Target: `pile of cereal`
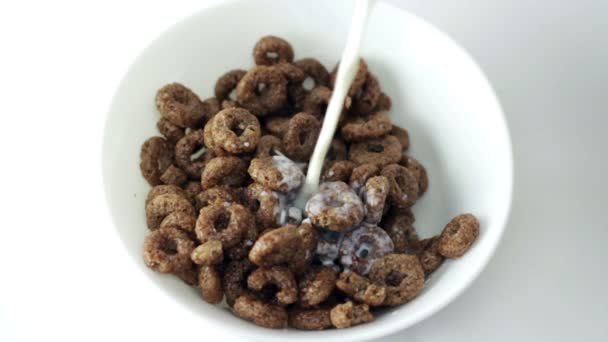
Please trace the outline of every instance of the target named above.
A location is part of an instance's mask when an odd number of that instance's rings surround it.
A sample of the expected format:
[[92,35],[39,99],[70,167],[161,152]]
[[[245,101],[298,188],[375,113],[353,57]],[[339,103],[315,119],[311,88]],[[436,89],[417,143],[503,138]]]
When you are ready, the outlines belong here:
[[178,276],[186,283],[199,288],[203,299],[211,304],[225,301],[236,315],[268,328],[290,327],[309,330],[345,328],[373,320],[376,308],[407,303],[419,294],[427,277],[442,264],[444,258],[458,258],[466,252],[479,234],[479,223],[472,214],[460,215],[447,224],[440,236],[420,240],[413,226],[415,219],[410,209],[427,190],[428,178],[424,167],[408,154],[409,140],[407,131],[391,124],[388,114],[392,104],[363,60],[346,99],[341,119],[325,163],[320,191],[307,202],[304,212],[291,204],[304,179],[307,163],[315,146],[332,89],[336,71],[329,73],[321,63],[311,57],[295,61],[292,46],[280,37],[266,36],[256,43],[254,51],[255,67],[249,70],[231,70],[220,77],[215,84],[215,96],[202,100],[188,88],[178,83],[166,85],[156,94],[156,105],[161,115],[157,127],[163,137],[152,137],[142,145],[140,171],[153,187],[146,200],[146,221],[151,232],[144,242],[144,261],[153,270]]

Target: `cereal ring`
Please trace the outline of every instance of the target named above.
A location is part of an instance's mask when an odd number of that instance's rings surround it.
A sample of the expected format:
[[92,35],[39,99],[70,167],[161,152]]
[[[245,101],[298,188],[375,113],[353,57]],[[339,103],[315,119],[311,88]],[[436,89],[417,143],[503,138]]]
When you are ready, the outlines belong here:
[[352,161],[346,160],[339,160],[337,161],[333,161],[327,164],[322,173],[321,178],[321,182],[334,182],[338,181],[347,182],[349,179],[353,169],[354,169],[355,165]]
[[277,137],[281,138],[287,131],[289,124],[290,118],[281,116],[275,116],[269,117],[265,120],[265,127],[269,132],[271,134]]
[[153,197],[146,206],[146,220],[148,228],[152,230],[157,229],[165,218],[169,215],[175,212],[183,212],[194,217],[194,209],[190,201],[186,198],[180,195],[168,193]]
[[385,231],[375,226],[369,225],[365,225],[346,234],[342,243],[340,250],[340,262],[346,269],[350,269],[355,272],[361,275],[367,275],[375,261],[381,259],[383,256],[393,252],[394,246],[392,241]]
[[221,102],[221,106],[220,108],[221,110],[226,109],[237,108],[241,108],[237,102],[232,100],[224,100]]
[[174,211],[166,216],[161,222],[159,228],[171,226],[175,227],[187,232],[193,232],[195,227],[196,217],[189,212],[179,211]]
[[157,128],[159,131],[166,139],[171,145],[175,145],[185,134],[185,129],[174,124],[165,118],[161,117],[157,123]]
[[368,179],[379,174],[381,169],[375,164],[365,163],[367,164],[362,164],[354,168],[351,174],[350,179],[349,185],[355,192],[359,194],[363,188]]
[[289,159],[283,156],[276,156],[261,158],[254,158],[249,165],[248,172],[253,180],[275,191],[288,192],[298,189],[304,181],[305,176],[299,166]]
[[386,288],[376,284],[372,284],[369,279],[354,272],[347,271],[342,273],[341,274],[335,286],[352,299],[358,302],[364,303],[371,306],[381,306],[386,297]]
[[[205,110],[205,119],[203,123],[206,122],[216,115],[221,109],[221,105],[220,101],[216,98],[215,97],[211,97],[206,99],[202,101],[202,103]],[[197,125],[196,127],[199,128],[202,126],[202,122],[201,125]]]
[[239,108],[225,109],[216,114],[213,119],[213,129],[211,133],[216,147],[221,148],[227,152],[234,154],[239,154],[251,152],[255,150],[261,136],[261,128],[257,118],[245,109]]
[[226,301],[229,306],[234,305],[234,301],[239,297],[245,295],[250,297],[254,296],[253,292],[247,288],[247,283],[246,281],[248,277],[255,269],[255,265],[254,265],[246,259],[235,261],[231,261],[226,267],[224,272],[222,284],[223,284],[223,290],[226,297]]
[[326,308],[318,308],[306,309],[295,307],[289,311],[289,326],[296,329],[303,330],[322,330],[330,328],[332,325],[330,318],[330,310]]
[[235,192],[232,188],[225,186],[217,186],[205,190],[201,192],[196,196],[195,201],[195,208],[197,212],[201,209],[209,205],[216,203],[240,203],[240,200]]
[[341,135],[345,140],[350,142],[355,141],[361,141],[381,137],[387,134],[391,131],[392,127],[388,113],[384,111],[380,111],[366,116],[352,116],[346,119],[345,124],[340,128]]
[[283,328],[287,325],[288,314],[285,308],[277,305],[267,304],[261,301],[250,298],[246,296],[241,296],[236,299],[233,308],[235,314],[244,319],[251,321],[257,325],[268,328],[278,329]]
[[438,251],[439,243],[439,237],[438,236],[423,240],[420,243],[421,247],[418,256],[419,260],[424,271],[427,277],[436,270],[440,267],[445,259]]
[[398,254],[389,254],[378,260],[374,264],[370,272],[369,277],[372,282],[386,287],[386,298],[383,304],[390,306],[400,305],[409,301],[416,297],[420,292],[424,286],[425,276],[421,265],[417,257],[412,255]]
[[308,161],[314,150],[321,128],[321,123],[312,115],[303,112],[295,115],[290,119],[287,130],[283,136],[282,140],[283,148],[287,156],[293,160],[302,161]]
[[183,282],[190,286],[198,286],[199,284],[199,276],[200,268],[198,265],[194,264],[191,263],[191,267],[173,272],[176,276],[180,278]]
[[280,71],[274,68],[261,66],[250,69],[237,85],[236,92],[238,103],[255,115],[258,116],[263,116],[276,111],[287,105],[287,82]]
[[175,161],[178,166],[188,174],[188,176],[195,180],[200,178],[203,169],[208,160],[216,156],[214,151],[210,149],[205,149],[201,155],[193,159],[193,158],[204,146],[204,136],[202,130],[193,130],[185,135],[181,140],[179,140],[175,147]]
[[343,182],[326,182],[319,185],[319,192],[311,197],[306,204],[305,209],[307,215],[315,226],[340,232],[345,231],[357,225],[362,221],[364,214],[364,210],[362,202],[355,192]]
[[397,138],[389,135],[384,137],[351,144],[349,150],[349,159],[358,164],[372,163],[382,167],[389,164],[396,163],[401,159],[401,146]]
[[245,162],[239,158],[231,156],[226,157],[217,157],[208,161],[205,166],[201,176],[201,184],[203,189],[207,189],[218,186],[238,186],[243,184],[246,179],[246,175],[247,166]]
[[326,157],[327,160],[332,160],[330,161],[339,160],[343,160],[347,159],[348,155],[348,153],[346,145],[342,140],[338,138],[334,138],[331,143],[328,151]]
[[179,187],[174,185],[157,185],[152,188],[149,192],[145,201],[146,207],[150,201],[156,197],[160,195],[169,194],[175,194],[183,197],[188,199],[188,197],[185,191]]
[[317,229],[313,227],[309,220],[304,220],[298,227],[296,231],[301,241],[294,252],[292,259],[288,266],[296,275],[302,274],[309,266],[313,258],[317,246],[318,236]]
[[256,44],[254,48],[254,58],[256,65],[272,65],[280,63],[290,63],[293,61],[294,55],[293,49],[289,43],[283,39],[275,36],[268,35],[261,38]]
[[298,289],[293,275],[288,268],[281,266],[274,266],[269,268],[259,268],[249,275],[247,280],[248,286],[251,290],[261,291],[265,286],[272,285],[276,286],[278,290],[275,295],[274,299],[280,305],[288,305],[294,303],[298,298]]
[[381,92],[378,100],[376,106],[375,111],[389,111],[392,107],[392,101],[390,97],[386,94],[382,92]]
[[407,155],[404,155],[400,162],[400,164],[404,166],[414,175],[417,180],[419,189],[418,193],[418,197],[421,197],[425,193],[428,188],[429,180],[427,172],[425,168],[419,161],[414,158]]
[[360,91],[353,98],[352,108],[352,112],[358,115],[366,115],[372,113],[376,107],[378,103],[380,97],[381,91],[379,83],[376,77],[372,74],[368,72],[365,81],[361,87]]
[[382,223],[382,227],[393,241],[395,248],[395,253],[412,254],[417,254],[421,251],[422,245],[415,229],[413,226],[413,217],[410,218],[411,211],[396,210],[392,210],[386,217]]
[[286,63],[282,62],[284,63],[279,63],[273,66],[275,68],[280,71],[287,81],[288,85],[296,83],[302,83],[306,77],[305,73],[301,69],[290,63]]
[[260,138],[255,155],[256,158],[270,157],[278,152],[282,152],[283,150],[281,139],[273,135],[265,135]]
[[464,255],[479,235],[479,230],[480,226],[478,221],[474,215],[470,214],[461,214],[450,221],[443,230],[439,238],[437,251],[442,255],[449,258],[458,258]]
[[316,256],[323,265],[328,266],[333,266],[335,261],[339,255],[339,250],[343,240],[344,234],[339,233],[331,230],[323,229],[319,229],[319,236],[316,248]]
[[162,174],[159,179],[162,183],[166,184],[175,185],[180,185],[186,182],[188,177],[186,173],[175,165],[170,165]]
[[152,232],[145,238],[143,258],[146,265],[157,272],[166,273],[182,270],[191,266],[190,255],[194,247],[194,242],[190,239],[186,233],[176,228],[166,227],[165,228],[156,230]]
[[224,248],[229,248],[234,246],[242,240],[246,235],[252,224],[253,217],[247,208],[239,204],[227,204],[215,203],[201,209],[196,223],[195,230],[197,238],[203,243],[212,240],[217,240],[221,241]]
[[310,261],[317,241],[316,232],[310,224],[303,224],[297,228],[293,225],[289,225],[267,232],[258,238],[249,254],[249,259],[258,266],[268,267],[276,265],[287,264],[294,272],[299,273]]
[[403,152],[404,151],[408,150],[409,148],[410,143],[409,134],[407,130],[398,126],[394,125],[393,124],[390,134],[396,137],[399,141],[401,144]]
[[172,164],[173,160],[173,152],[165,139],[158,137],[152,137],[145,141],[141,148],[140,155],[140,167],[143,177],[147,180],[149,184],[153,186],[161,184],[160,177]]
[[[353,81],[349,90],[348,95],[352,97],[356,95],[361,89],[367,77],[368,72],[368,68],[367,64],[363,58],[361,58],[359,63],[359,67],[356,75]],[[332,90],[335,86],[335,84],[339,63],[333,70],[330,75],[330,83]]]
[[300,279],[298,283],[299,293],[299,304],[304,308],[313,307],[325,301],[331,294],[335,288],[337,276],[336,277],[336,272],[332,267],[325,266],[314,268],[310,268]]
[[[239,69],[235,69],[227,72],[220,77],[216,82],[214,89],[214,93],[216,98],[220,101],[228,100],[232,99],[231,94],[236,88],[239,82],[246,73],[246,70]],[[223,101],[222,106],[223,108]]]
[[175,125],[182,127],[194,127],[203,123],[206,117],[210,117],[210,114],[203,104],[199,97],[191,90],[183,85],[178,83],[172,83],[164,86],[157,92],[155,100],[156,106],[162,116]]
[[264,228],[269,227],[276,227],[280,212],[281,211],[280,204],[279,195],[270,189],[258,183],[253,183],[248,186],[246,190],[246,197],[247,195],[250,210],[254,213],[257,225]]
[[[327,70],[318,60],[311,58],[305,58],[292,63],[298,68],[304,72],[304,79],[299,83],[294,84],[289,87],[289,93],[291,102],[298,108],[301,108],[307,96],[312,89],[318,86],[329,86],[329,74]],[[311,84],[311,86],[307,85],[309,79]]]
[[200,245],[193,250],[191,254],[191,260],[196,264],[205,266],[221,264],[223,260],[223,251],[222,242],[215,240],[210,240]]
[[224,296],[222,287],[221,276],[217,269],[211,266],[202,266],[199,275],[199,285],[201,292],[202,298],[207,302],[213,304],[217,304],[221,302]]
[[339,329],[346,328],[360,324],[372,321],[374,318],[369,310],[369,306],[366,304],[360,304],[354,305],[353,302],[347,302],[347,303],[336,305],[330,312],[330,318],[332,323],[335,327]]
[[362,201],[364,205],[366,213],[364,219],[365,222],[373,224],[377,224],[380,222],[385,211],[385,205],[390,189],[390,183],[387,177],[381,176],[374,176],[367,180],[361,194]]
[[399,208],[408,208],[414,205],[418,197],[418,193],[419,191],[417,179],[407,168],[397,164],[391,164],[384,167],[381,172],[381,175],[386,176],[391,184],[391,187],[389,195],[389,200],[391,204]]
[[[313,116],[318,120],[322,121],[328,106],[332,93],[331,89],[324,86],[317,86],[310,91],[304,102],[302,111],[308,113]],[[346,111],[351,105],[351,100],[349,96],[345,100],[344,108],[340,116],[340,123],[346,116]]]
[[[190,181],[183,185],[182,188],[186,196],[194,205],[196,196],[202,191],[202,187],[200,181]],[[198,213],[198,208],[197,211]]]

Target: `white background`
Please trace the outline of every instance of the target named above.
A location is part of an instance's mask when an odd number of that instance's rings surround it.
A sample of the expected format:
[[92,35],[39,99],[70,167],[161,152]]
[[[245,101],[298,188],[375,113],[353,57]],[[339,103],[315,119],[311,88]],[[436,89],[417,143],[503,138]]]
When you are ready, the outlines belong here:
[[[128,1],[108,0],[101,2],[67,1],[18,1],[0,3],[0,209],[0,341],[27,340],[211,340],[234,341],[222,327],[211,326],[176,307],[175,303],[138,273],[115,236],[104,202],[100,170],[101,140],[105,114],[115,87],[131,62],[147,43],[176,21],[207,5],[210,1]],[[513,210],[505,237],[492,261],[474,285],[442,312],[386,341],[608,341],[608,151],[608,0],[492,0],[431,1],[427,0],[393,1],[446,31],[472,53],[492,82],[505,109],[514,147],[516,175]],[[200,326],[200,336],[188,336],[179,330],[184,324]]]

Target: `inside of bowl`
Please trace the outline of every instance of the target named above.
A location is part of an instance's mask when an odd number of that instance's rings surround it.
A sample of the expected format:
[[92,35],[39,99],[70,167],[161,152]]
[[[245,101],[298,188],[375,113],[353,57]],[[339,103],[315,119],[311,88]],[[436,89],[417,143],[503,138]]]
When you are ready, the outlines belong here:
[[372,15],[362,54],[393,101],[391,116],[395,123],[408,129],[411,137],[411,154],[426,166],[430,179],[429,190],[413,209],[417,219],[415,226],[423,238],[437,234],[452,217],[463,212],[473,212],[481,221],[481,235],[469,253],[459,260],[446,262],[428,281],[423,293],[411,303],[388,310],[373,323],[341,331],[305,332],[268,330],[236,318],[225,309],[219,309],[202,301],[197,291],[188,287],[176,278],[156,273],[144,267],[141,255],[143,239],[147,233],[144,214],[144,200],[149,188],[139,172],[139,149],[144,139],[157,134],[155,124],[159,116],[152,101],[158,88],[169,82],[180,82],[190,87],[202,98],[211,97],[216,78],[229,69],[252,67],[252,47],[262,35],[271,34],[283,37],[292,43],[297,58],[316,57],[331,70],[338,60],[348,26],[352,3],[348,1],[229,1],[201,12],[179,23],[153,42],[135,62],[121,83],[109,113],[104,144],[104,179],[110,209],[118,232],[133,259],[154,282],[202,318],[233,326],[235,333],[264,340],[303,339],[321,336],[326,340],[357,340],[380,336],[411,325],[437,311],[464,289],[481,270],[500,238],[508,211],[512,178],[512,170],[509,139],[500,108],[486,80],[469,56],[447,37],[420,19],[384,3],[379,3]]

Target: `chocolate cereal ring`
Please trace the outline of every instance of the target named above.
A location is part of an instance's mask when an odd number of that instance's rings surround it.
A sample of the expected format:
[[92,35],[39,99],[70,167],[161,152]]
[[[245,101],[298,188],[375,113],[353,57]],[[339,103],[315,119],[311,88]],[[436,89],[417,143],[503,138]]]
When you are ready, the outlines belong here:
[[248,71],[238,84],[236,90],[237,100],[240,105],[247,109],[256,116],[263,116],[281,109],[287,104],[287,82],[280,71],[274,68],[262,66],[258,66]]
[[183,185],[182,188],[185,193],[187,198],[188,198],[194,205],[196,196],[202,191],[202,187],[201,186],[200,181],[190,181]]
[[256,44],[254,48],[254,58],[256,65],[272,65],[280,63],[290,63],[293,61],[294,55],[293,49],[289,43],[283,39],[275,36],[268,35],[261,38]]
[[191,266],[190,255],[194,247],[194,242],[190,239],[186,233],[176,228],[168,227],[152,231],[146,238],[144,242],[144,261],[148,267],[158,272],[165,273],[173,272],[185,269]]
[[356,93],[352,100],[352,107],[351,111],[357,115],[366,115],[372,113],[376,107],[378,103],[380,97],[381,91],[379,83],[376,77],[372,74],[368,72],[365,81],[361,87],[360,91]]
[[248,286],[251,290],[261,291],[264,286],[271,285],[277,286],[278,290],[275,295],[273,303],[276,299],[276,303],[280,305],[288,305],[294,303],[298,298],[298,290],[294,276],[289,269],[283,266],[274,266],[269,268],[263,267],[259,268],[249,275],[247,280]]
[[170,226],[175,227],[187,232],[193,232],[195,227],[196,217],[187,211],[174,211],[165,217],[161,222],[159,228],[169,227]]
[[251,321],[257,325],[268,328],[277,329],[284,328],[287,324],[288,315],[286,309],[278,305],[268,304],[258,300],[245,296],[241,296],[236,299],[233,308],[235,314],[244,319]]
[[420,262],[425,274],[427,277],[440,267],[446,258],[438,252],[439,242],[439,237],[435,235],[435,237],[423,240],[420,243],[421,247],[418,256]]
[[364,225],[346,234],[342,243],[340,250],[340,261],[343,266],[361,275],[367,275],[375,261],[388,254],[393,252],[394,246],[392,241],[385,231],[375,226],[369,225]]
[[173,151],[165,139],[158,137],[152,137],[145,141],[141,148],[140,155],[140,169],[144,178],[147,180],[150,185],[154,186],[162,183],[160,179],[161,175],[172,165],[173,159]]
[[320,228],[322,229],[318,229],[319,232],[315,255],[322,265],[329,266],[334,266],[334,261],[338,258],[339,254],[339,250],[343,240],[344,234],[330,230],[324,229]]
[[408,302],[417,296],[423,288],[425,279],[425,275],[421,265],[417,257],[413,255],[397,254],[389,254],[378,260],[374,263],[370,272],[369,277],[372,282],[386,287],[386,298],[383,305],[394,306]]
[[237,186],[242,185],[246,178],[246,171],[247,165],[242,159],[231,156],[226,157],[217,157],[212,159],[207,162],[201,176],[201,184],[203,189],[207,189],[218,186]]
[[247,288],[247,277],[257,268],[250,261],[246,259],[231,261],[226,267],[225,271],[224,271],[222,284],[224,293],[226,297],[226,301],[229,306],[232,306],[237,298],[244,295],[251,297],[254,296],[253,292]]
[[269,133],[277,137],[282,138],[282,137],[288,129],[290,118],[282,116],[274,116],[266,118],[264,126]]
[[167,194],[175,194],[183,197],[188,198],[186,192],[181,188],[177,186],[173,185],[157,185],[152,188],[149,192],[147,196],[145,202],[146,207],[150,201],[156,197],[160,195]]
[[205,149],[203,153],[193,160],[192,157],[196,152],[204,147],[204,138],[202,130],[194,130],[185,135],[183,138],[179,140],[175,147],[175,163],[193,179],[200,179],[202,171],[207,161],[214,157],[215,157],[215,152],[210,149]]
[[279,195],[270,189],[258,183],[252,183],[245,190],[249,205],[249,207],[255,216],[256,222],[259,227],[267,228],[268,227],[276,227],[281,210]]
[[364,205],[366,214],[364,218],[365,223],[378,224],[381,220],[386,208],[386,202],[390,189],[390,183],[387,177],[381,176],[375,176],[368,179],[361,193],[361,197]]
[[381,169],[375,164],[365,163],[367,164],[362,164],[354,168],[351,174],[350,179],[349,185],[356,193],[360,194],[361,190],[363,190],[364,186],[368,179],[379,174]]
[[464,255],[479,235],[479,223],[475,216],[471,214],[463,214],[454,218],[445,226],[439,238],[438,245],[438,252],[442,255],[449,258],[458,258]]
[[306,204],[305,210],[311,221],[315,226],[335,231],[342,232],[347,230],[357,225],[362,221],[364,214],[364,210],[362,202],[355,192],[343,182],[325,182],[320,185],[319,192],[312,196]]
[[369,310],[369,306],[366,304],[354,304],[350,301],[346,303],[337,305],[330,311],[330,318],[332,323],[336,328],[341,329],[372,321],[374,317]]
[[[217,80],[214,88],[214,92],[215,96],[219,101],[230,100],[231,98],[231,93],[235,90],[237,85],[247,71],[240,69],[234,69],[229,71],[224,74]],[[223,108],[223,101],[222,106]]]
[[407,155],[403,155],[402,160],[401,158],[400,164],[404,166],[414,175],[417,180],[419,189],[418,196],[419,198],[425,193],[428,188],[429,180],[427,172],[425,168],[419,161],[412,157]]
[[273,135],[265,135],[261,137],[256,150],[255,155],[256,158],[270,157],[277,154],[277,152],[282,152],[283,148],[281,139]]
[[350,142],[355,141],[361,141],[381,137],[387,134],[391,131],[392,127],[388,113],[383,111],[381,111],[365,116],[353,116],[349,117],[341,128],[341,135],[345,140]]
[[418,182],[415,176],[406,168],[397,164],[391,164],[384,167],[381,172],[381,175],[387,177],[391,185],[389,196],[389,200],[393,206],[400,208],[409,208],[414,205],[418,197],[419,190],[418,186]]
[[358,164],[371,163],[382,167],[389,164],[396,163],[401,159],[401,146],[397,138],[389,135],[384,137],[373,139],[351,144],[349,150],[349,159]]
[[191,259],[195,264],[205,266],[221,264],[223,261],[223,247],[221,242],[216,240],[210,240],[198,246],[192,251],[191,255]]
[[216,203],[239,203],[240,200],[234,189],[227,186],[215,186],[207,189],[199,193],[195,198],[195,208],[197,212],[201,209],[209,205]]
[[303,112],[295,115],[290,119],[287,129],[282,139],[283,148],[287,156],[293,160],[301,161],[305,161],[309,160],[312,154],[319,136],[321,127],[321,123],[312,115]]
[[335,270],[331,267],[325,266],[320,266],[322,267],[311,268],[300,278],[298,283],[299,295],[299,305],[304,308],[312,307],[322,303],[329,298],[335,287],[337,278]]
[[219,240],[224,248],[229,248],[234,246],[240,242],[246,235],[252,224],[253,217],[247,208],[239,204],[232,203],[232,204],[215,203],[201,209],[196,223],[195,230],[196,235],[200,242],[204,243],[210,240]]
[[185,129],[172,123],[165,118],[161,117],[158,122],[156,126],[158,130],[165,138],[170,145],[175,145],[185,134]]
[[323,330],[332,327],[330,316],[330,309],[326,308],[315,308],[307,309],[295,307],[289,311],[289,326],[299,330]]
[[[332,95],[332,90],[324,86],[319,86],[312,89],[309,93],[304,102],[303,107],[303,111],[315,117],[317,120],[322,121],[324,117],[327,110],[328,105]],[[345,109],[349,108],[351,104],[351,100],[348,96],[345,101]],[[343,109],[340,120],[345,116],[345,112]]]
[[336,287],[350,298],[358,302],[373,306],[381,306],[386,297],[386,288],[382,286],[372,283],[368,278],[351,271],[346,271],[341,273],[337,282]]
[[217,304],[221,302],[224,296],[222,285],[221,281],[222,279],[220,274],[216,268],[212,266],[202,266],[199,275],[199,285],[201,292],[202,298],[207,302],[213,304]]
[[[355,96],[361,89],[367,77],[368,72],[368,68],[367,64],[363,58],[361,58],[359,63],[359,67],[356,75],[353,81],[349,90],[348,95],[351,97]],[[330,75],[330,83],[332,90],[335,86],[335,84],[339,63],[333,70]]]
[[410,141],[409,134],[407,130],[398,126],[394,125],[393,124],[390,134],[394,136],[398,139],[401,144],[403,151],[407,151],[409,149]]
[[324,169],[321,175],[321,182],[333,182],[337,181],[348,182],[353,169],[354,169],[355,165],[352,161],[346,160],[338,160],[329,162]]
[[169,193],[165,194],[159,195],[151,199],[146,206],[146,219],[148,228],[152,230],[157,229],[165,218],[169,215],[175,212],[183,212],[194,217],[194,209],[190,201],[186,198],[180,195]]
[[159,179],[164,184],[179,185],[183,184],[187,181],[188,177],[186,173],[178,167],[174,165],[171,165],[163,172]]
[[278,265],[286,265],[293,271],[297,273],[304,269],[311,260],[317,241],[316,230],[309,224],[304,223],[297,228],[293,225],[287,225],[280,228],[268,231],[258,238],[249,254],[249,259],[258,266],[267,267]]
[[[304,78],[301,82],[289,86],[289,94],[291,102],[298,108],[300,108],[311,90],[318,86],[329,86],[329,74],[326,68],[317,60],[313,58],[305,58],[292,63],[298,68],[304,72]],[[311,85],[309,88],[306,80],[310,80]]]
[[191,90],[183,85],[178,83],[172,83],[164,86],[158,91],[155,100],[156,106],[162,116],[175,125],[182,127],[194,127],[203,123],[206,117],[208,118],[210,114],[203,104],[199,97]]
[[213,141],[216,147],[221,148],[227,152],[234,154],[239,154],[251,152],[255,150],[261,136],[261,131],[260,124],[257,118],[245,109],[239,108],[225,109],[216,114],[213,119],[213,129],[211,133],[213,136]]
[[278,156],[260,158],[254,158],[249,165],[248,172],[253,180],[275,191],[288,192],[298,189],[304,181],[304,174],[298,165],[286,157],[280,155]]

